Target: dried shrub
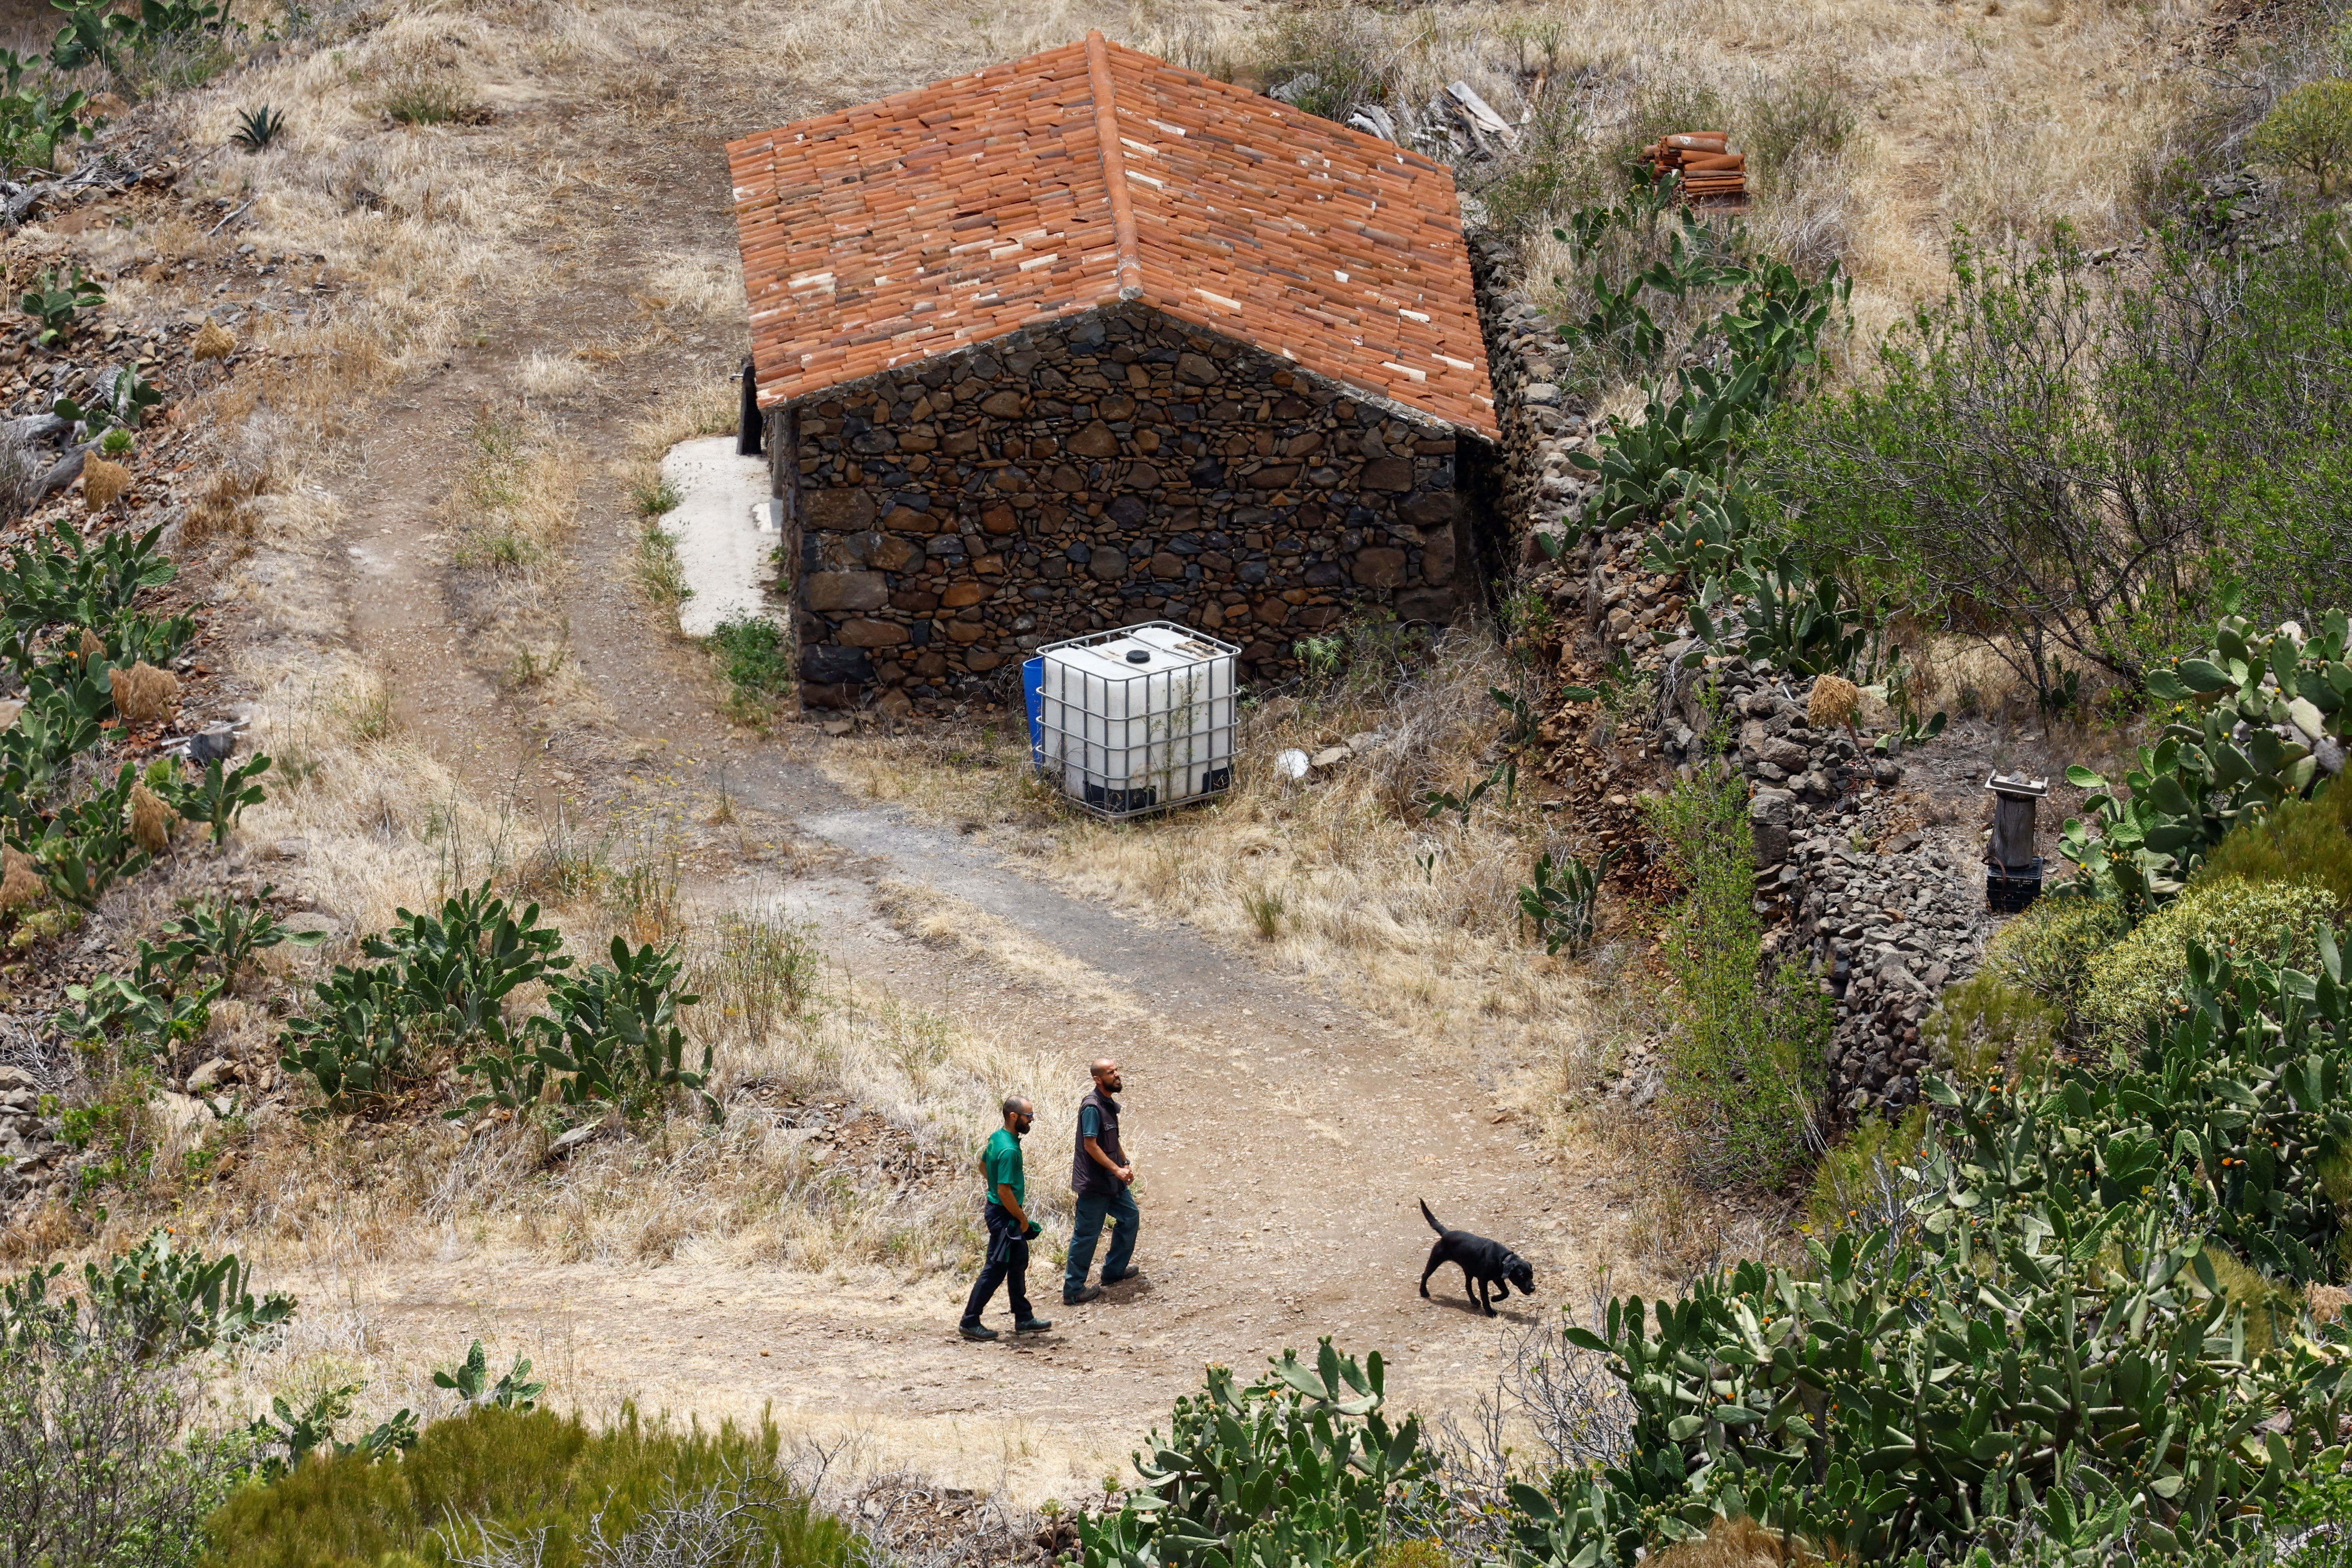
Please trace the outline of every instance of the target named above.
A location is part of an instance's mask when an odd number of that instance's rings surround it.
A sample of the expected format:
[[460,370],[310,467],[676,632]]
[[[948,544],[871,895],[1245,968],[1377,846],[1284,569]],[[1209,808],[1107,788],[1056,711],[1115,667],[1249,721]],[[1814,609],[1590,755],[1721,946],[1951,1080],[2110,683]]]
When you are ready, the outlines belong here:
[[0,847],[0,913],[36,904],[43,896],[46,885],[29,856],[13,847]]
[[168,847],[172,828],[178,816],[142,782],[133,784],[130,804],[131,836],[150,855],[160,855]]
[[110,505],[130,489],[131,473],[126,466],[92,455],[85,459],[82,479],[85,502],[93,512]]
[[1808,702],[1807,721],[1810,728],[1818,731],[1833,726],[1852,727],[1859,710],[1861,694],[1859,688],[1850,681],[1833,675],[1822,675],[1815,679]]
[[117,713],[130,724],[156,723],[171,716],[179,698],[179,682],[176,675],[141,661],[127,669],[118,668],[110,672],[112,700]]
[[1818,62],[1778,79],[1759,79],[1739,105],[1735,119],[1751,177],[1774,195],[1785,195],[1801,174],[1838,158],[1859,128],[1863,89],[1853,77],[1834,62]]
[[0,522],[20,517],[32,502],[35,489],[47,466],[45,455],[26,437],[10,426],[0,425]]
[[207,321],[196,333],[191,343],[191,358],[198,362],[226,358],[236,352],[236,339],[217,323]]
[[106,650],[103,643],[92,629],[86,628],[82,631],[78,647],[79,655],[85,659],[105,658]]
[[205,483],[182,526],[182,546],[193,546],[216,535],[250,539],[258,521],[258,509],[253,502],[268,486],[270,476],[267,467],[250,471],[238,468],[223,469]]
[[1786,1565],[1811,1564],[1821,1562],[1797,1538],[1778,1532],[1745,1516],[1738,1518],[1717,1518],[1705,1535],[1673,1544],[1648,1560],[1653,1568],[1782,1568]]

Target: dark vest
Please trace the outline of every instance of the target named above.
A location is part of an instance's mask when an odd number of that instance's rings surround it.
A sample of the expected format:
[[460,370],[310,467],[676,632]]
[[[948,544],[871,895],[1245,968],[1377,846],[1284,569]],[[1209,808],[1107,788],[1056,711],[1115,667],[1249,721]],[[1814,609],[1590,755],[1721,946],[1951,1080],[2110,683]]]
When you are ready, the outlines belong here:
[[[1074,1192],[1082,1194],[1115,1195],[1123,1189],[1123,1184],[1110,1172],[1103,1168],[1087,1153],[1082,1122],[1076,1135],[1072,1184]],[[1081,1102],[1081,1109],[1091,1104],[1098,1110],[1102,1124],[1097,1141],[1102,1152],[1118,1165],[1126,1163],[1118,1135],[1120,1108],[1117,1100],[1096,1087]]]

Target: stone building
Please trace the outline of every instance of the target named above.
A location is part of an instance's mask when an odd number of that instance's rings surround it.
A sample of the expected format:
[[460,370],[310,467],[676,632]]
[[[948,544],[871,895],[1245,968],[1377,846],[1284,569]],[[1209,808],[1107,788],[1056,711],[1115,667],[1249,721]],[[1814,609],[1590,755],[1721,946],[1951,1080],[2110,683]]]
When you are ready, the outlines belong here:
[[1243,644],[1249,674],[1288,668],[1294,642],[1370,601],[1407,618],[1444,622],[1475,592],[1465,479],[1496,435],[1495,410],[1455,195],[1447,168],[1402,148],[1104,40],[1102,37],[730,144],[754,345],[753,380],[793,574],[804,700],[818,705],[950,701],[999,682],[1038,644],[1137,620],[1185,620]]

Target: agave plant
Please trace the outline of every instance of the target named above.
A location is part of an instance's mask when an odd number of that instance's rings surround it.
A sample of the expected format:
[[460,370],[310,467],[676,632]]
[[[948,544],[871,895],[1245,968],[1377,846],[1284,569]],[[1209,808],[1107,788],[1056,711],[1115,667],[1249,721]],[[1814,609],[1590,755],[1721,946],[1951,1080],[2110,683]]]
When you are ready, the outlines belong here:
[[284,114],[265,104],[257,108],[240,110],[236,130],[232,133],[231,142],[249,153],[257,153],[268,147],[285,127]]

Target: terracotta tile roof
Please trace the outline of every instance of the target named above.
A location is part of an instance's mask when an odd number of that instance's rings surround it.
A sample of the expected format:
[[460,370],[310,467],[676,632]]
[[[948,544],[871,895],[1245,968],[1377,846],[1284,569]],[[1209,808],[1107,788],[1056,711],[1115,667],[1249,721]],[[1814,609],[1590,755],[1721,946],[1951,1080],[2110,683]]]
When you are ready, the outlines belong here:
[[729,144],[761,405],[770,405],[1124,298],[1289,358],[1308,370],[1493,438],[1497,427],[1451,172],[1422,155],[1092,36],[1088,40]]

